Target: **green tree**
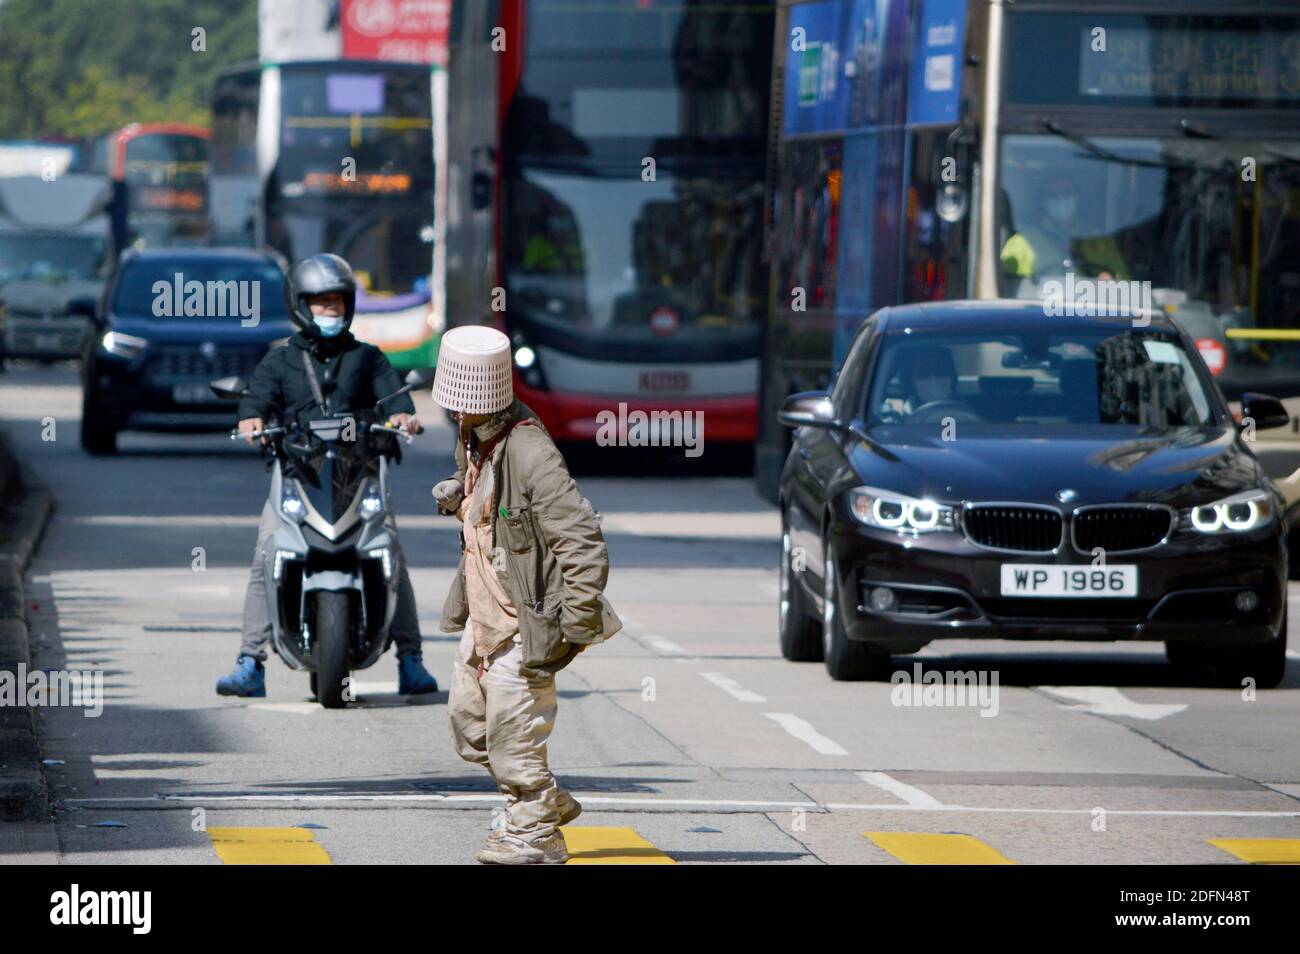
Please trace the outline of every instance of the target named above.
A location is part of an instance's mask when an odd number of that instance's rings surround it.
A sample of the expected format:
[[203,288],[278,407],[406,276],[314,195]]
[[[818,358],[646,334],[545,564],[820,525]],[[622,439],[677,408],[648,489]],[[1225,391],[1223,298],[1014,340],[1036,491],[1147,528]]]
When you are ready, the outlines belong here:
[[[257,0],[4,0],[0,5],[0,138],[30,138],[55,135],[78,137],[96,135],[135,121],[209,122],[209,99],[214,77],[223,69],[257,57]],[[195,50],[195,29],[202,29],[205,50]]]

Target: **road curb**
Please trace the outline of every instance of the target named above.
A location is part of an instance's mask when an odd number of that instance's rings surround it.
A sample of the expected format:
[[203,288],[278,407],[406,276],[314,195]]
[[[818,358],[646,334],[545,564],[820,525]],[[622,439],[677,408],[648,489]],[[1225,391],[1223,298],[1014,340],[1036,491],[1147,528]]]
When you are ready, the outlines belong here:
[[[23,577],[54,508],[52,495],[30,468],[19,463],[4,440],[0,439],[0,566],[0,680],[8,673],[14,693],[25,696],[25,687],[17,680],[18,668],[31,666]],[[35,821],[49,819],[50,803],[30,709],[24,705],[0,704],[0,821]]]

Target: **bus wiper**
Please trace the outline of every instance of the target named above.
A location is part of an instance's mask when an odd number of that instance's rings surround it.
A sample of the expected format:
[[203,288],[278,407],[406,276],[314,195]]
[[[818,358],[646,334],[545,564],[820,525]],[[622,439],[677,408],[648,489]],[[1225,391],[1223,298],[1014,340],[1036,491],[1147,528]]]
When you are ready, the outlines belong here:
[[1073,144],[1093,156],[1108,162],[1147,168],[1188,168],[1183,164],[1178,164],[1161,161],[1125,157],[1104,148],[1084,137],[1067,131],[1050,119],[1040,117],[1039,124],[1044,130]]
[[[1195,124],[1185,117],[1178,121],[1178,127],[1181,133],[1188,138],[1215,141],[1222,141],[1224,136],[1201,125]],[[1300,157],[1293,156],[1260,142],[1255,151],[1289,163],[1295,163],[1300,162]]]

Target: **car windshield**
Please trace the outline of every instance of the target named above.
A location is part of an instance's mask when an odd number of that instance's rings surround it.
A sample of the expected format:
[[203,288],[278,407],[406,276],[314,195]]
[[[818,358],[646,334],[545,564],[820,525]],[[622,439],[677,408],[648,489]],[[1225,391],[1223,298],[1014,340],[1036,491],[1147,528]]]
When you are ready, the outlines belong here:
[[112,308],[118,315],[151,316],[158,318],[195,317],[199,318],[252,317],[255,309],[258,318],[287,319],[282,272],[275,264],[236,259],[176,258],[134,262],[126,267],[115,294]]
[[1020,331],[967,334],[895,332],[887,333],[868,397],[868,424],[945,425],[951,422],[1008,425],[1126,425],[1149,431],[1214,425],[1218,412],[1200,372],[1178,338],[1166,333],[1098,328],[1062,333]]
[[24,279],[52,281],[91,280],[102,278],[106,263],[107,244],[104,238],[87,236],[46,236],[24,234],[20,235],[0,235],[0,283]]

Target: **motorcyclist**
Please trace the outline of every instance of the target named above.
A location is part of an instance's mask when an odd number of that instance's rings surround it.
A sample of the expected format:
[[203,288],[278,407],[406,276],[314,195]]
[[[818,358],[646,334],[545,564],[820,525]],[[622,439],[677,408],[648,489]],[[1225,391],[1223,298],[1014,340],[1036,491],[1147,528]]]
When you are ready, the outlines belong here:
[[[239,430],[250,445],[272,415],[288,421],[318,408],[318,401],[304,362],[310,360],[328,411],[367,408],[402,388],[402,380],[378,347],[358,341],[348,330],[355,311],[356,281],[348,262],[335,254],[317,254],[293,265],[285,282],[291,318],[300,330],[287,344],[268,353],[257,366],[239,410]],[[216,691],[224,696],[265,697],[264,661],[271,631],[265,587],[263,549],[277,526],[277,516],[269,503],[263,508],[244,606],[241,650],[234,670],[217,681]],[[405,562],[400,556],[395,527],[391,527],[395,557],[400,569],[395,614],[390,628],[398,653],[400,694],[435,693],[439,685],[423,664],[416,604]],[[385,404],[390,424],[412,434],[420,430],[412,399],[404,394]]]

